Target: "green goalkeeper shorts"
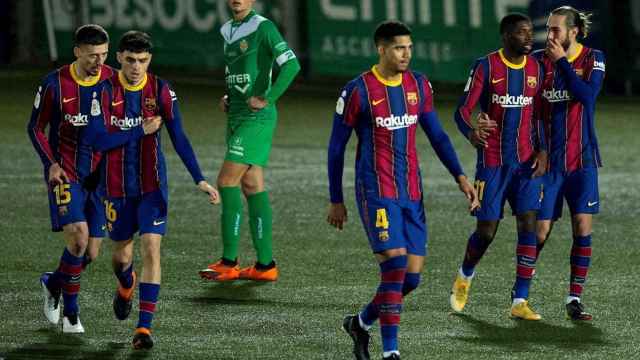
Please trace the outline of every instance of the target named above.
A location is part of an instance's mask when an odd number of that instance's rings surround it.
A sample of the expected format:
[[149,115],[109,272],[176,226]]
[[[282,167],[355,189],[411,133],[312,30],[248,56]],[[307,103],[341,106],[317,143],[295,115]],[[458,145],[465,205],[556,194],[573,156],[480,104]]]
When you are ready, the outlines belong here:
[[250,165],[257,165],[262,167],[266,167],[269,158],[276,121],[274,116],[272,119],[259,118],[242,121],[243,120],[230,119],[227,129],[227,137],[226,135],[227,148],[225,160],[228,161]]

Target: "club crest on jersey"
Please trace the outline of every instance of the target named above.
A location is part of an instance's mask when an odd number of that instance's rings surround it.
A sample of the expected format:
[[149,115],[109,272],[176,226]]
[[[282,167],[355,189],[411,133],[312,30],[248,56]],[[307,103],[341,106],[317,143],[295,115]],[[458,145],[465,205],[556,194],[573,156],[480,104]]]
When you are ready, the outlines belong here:
[[416,92],[408,92],[407,95],[407,102],[411,105],[416,105],[418,101],[417,94]]
[[63,205],[58,207],[58,212],[60,216],[65,216],[68,212],[68,207]]
[[249,47],[249,45],[247,41],[243,39],[243,40],[240,41],[239,46],[240,51],[244,53]]
[[408,127],[417,123],[418,117],[417,115],[410,115],[405,113],[404,115],[400,116],[392,115],[388,117],[381,117],[379,116],[375,118],[376,127],[383,127],[389,130],[394,130]]
[[527,85],[531,88],[535,88],[537,85],[537,77],[533,76],[527,76]]
[[155,111],[156,109],[157,104],[156,103],[156,98],[145,98],[144,103],[145,109],[148,111]]

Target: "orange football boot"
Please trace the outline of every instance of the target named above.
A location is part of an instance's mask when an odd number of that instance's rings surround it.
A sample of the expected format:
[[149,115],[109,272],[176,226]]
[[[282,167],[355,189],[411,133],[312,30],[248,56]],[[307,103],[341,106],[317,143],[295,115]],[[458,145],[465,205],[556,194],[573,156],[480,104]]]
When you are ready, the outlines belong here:
[[205,269],[199,271],[199,275],[206,280],[223,282],[228,281],[233,281],[238,279],[240,274],[240,269],[238,264],[234,265],[236,266],[225,265],[222,260],[215,263],[210,265]]
[[277,280],[279,275],[277,267],[275,266],[269,269],[263,270],[257,269],[255,265],[242,269],[239,273],[239,279],[243,280],[264,281],[268,281],[272,282]]

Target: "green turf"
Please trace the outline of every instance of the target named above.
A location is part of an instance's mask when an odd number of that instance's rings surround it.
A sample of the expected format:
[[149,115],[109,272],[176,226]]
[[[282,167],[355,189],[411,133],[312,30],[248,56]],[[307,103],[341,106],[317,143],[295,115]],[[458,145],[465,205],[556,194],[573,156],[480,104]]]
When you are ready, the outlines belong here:
[[[280,120],[267,177],[274,208],[274,248],[282,276],[276,284],[257,285],[246,283],[219,285],[202,282],[196,272],[220,255],[221,244],[218,226],[219,208],[208,205],[205,196],[199,193],[164,135],[170,181],[170,213],[168,233],[163,242],[163,281],[154,328],[156,346],[151,353],[132,353],[129,345],[135,320],[118,322],[111,312],[111,297],[116,283],[110,269],[110,243],[105,241],[100,258],[84,273],[80,301],[82,321],[87,331],[83,336],[64,336],[59,328],[48,326],[42,314],[38,278],[41,272],[54,269],[63,247],[60,235],[50,232],[41,165],[25,133],[37,78],[30,73],[0,73],[0,112],[3,116],[0,128],[0,235],[2,242],[0,289],[0,358],[87,359],[154,358],[177,359],[350,359],[350,341],[340,328],[343,315],[355,312],[370,299],[377,284],[377,266],[370,253],[353,203],[353,140],[349,150],[344,180],[350,219],[345,231],[337,232],[325,224],[327,203],[326,148],[336,94],[290,92],[280,104]],[[637,186],[640,150],[637,100],[608,99],[600,102],[597,109],[598,130],[605,164],[600,177],[602,211],[595,224],[593,265],[583,299],[596,318],[591,325],[574,325],[564,319],[563,302],[567,287],[570,235],[566,217],[559,223],[541,257],[532,289],[532,304],[544,317],[538,324],[508,320],[509,294],[514,278],[515,223],[507,217],[485,259],[480,263],[465,316],[450,315],[447,296],[475,219],[467,215],[465,202],[420,132],[418,142],[425,185],[430,244],[422,286],[406,300],[401,327],[400,344],[404,359],[562,359],[630,359],[640,353],[640,317],[636,308],[638,287],[635,275],[640,272],[639,207],[640,192]],[[213,182],[223,154],[224,117],[214,110],[222,90],[208,86],[177,83],[176,87],[188,132],[205,173]],[[474,151],[455,130],[451,118],[454,103],[439,101],[436,93],[436,105],[469,174],[473,175]],[[255,260],[245,224],[240,259],[245,265]],[[380,356],[380,336],[374,330],[372,352],[374,359]]]

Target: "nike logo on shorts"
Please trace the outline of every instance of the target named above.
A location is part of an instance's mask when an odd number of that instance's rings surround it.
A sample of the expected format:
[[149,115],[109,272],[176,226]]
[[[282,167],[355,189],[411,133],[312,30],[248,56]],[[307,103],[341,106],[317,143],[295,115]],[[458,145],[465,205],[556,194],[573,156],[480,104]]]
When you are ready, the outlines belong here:
[[588,207],[591,207],[597,204],[599,202],[597,201],[593,202],[589,202],[587,203]]
[[163,224],[166,222],[163,220],[154,220],[153,224],[154,226],[158,226]]

